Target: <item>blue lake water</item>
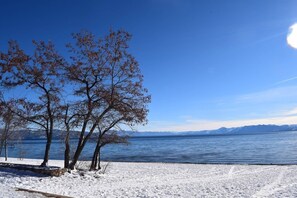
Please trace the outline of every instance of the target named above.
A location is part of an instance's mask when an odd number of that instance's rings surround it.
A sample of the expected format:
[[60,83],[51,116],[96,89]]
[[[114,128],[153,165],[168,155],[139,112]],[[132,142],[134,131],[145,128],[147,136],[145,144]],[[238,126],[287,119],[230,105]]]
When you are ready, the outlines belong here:
[[[108,145],[102,151],[102,159],[110,161],[147,162],[168,162],[191,163],[224,163],[247,164],[297,164],[297,131],[292,131],[288,132],[277,132],[261,134],[243,135],[214,135],[194,136],[150,137],[138,137],[130,138],[130,145]],[[9,157],[15,157],[36,158],[42,158],[45,145],[45,140],[26,140],[21,144],[17,144],[9,148]],[[63,159],[63,141],[55,140],[51,147],[50,159]],[[81,159],[90,159],[94,148],[94,143],[90,143],[85,148]]]

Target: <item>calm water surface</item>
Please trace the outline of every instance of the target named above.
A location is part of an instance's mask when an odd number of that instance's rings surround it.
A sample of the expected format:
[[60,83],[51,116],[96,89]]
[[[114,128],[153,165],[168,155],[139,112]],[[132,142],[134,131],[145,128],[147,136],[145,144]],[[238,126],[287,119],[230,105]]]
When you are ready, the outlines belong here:
[[[217,135],[170,137],[138,137],[130,138],[130,145],[109,145],[104,148],[102,154],[103,160],[114,161],[145,162],[169,162],[192,163],[221,163],[256,164],[297,164],[297,132],[278,132],[262,134],[244,135]],[[13,157],[42,158],[45,144],[45,140],[26,140],[21,144],[17,144],[9,148],[9,156]],[[62,141],[55,140],[52,146],[50,155],[51,159],[63,159],[63,150],[64,146]],[[90,143],[84,150],[82,159],[90,159],[94,147],[94,143]]]

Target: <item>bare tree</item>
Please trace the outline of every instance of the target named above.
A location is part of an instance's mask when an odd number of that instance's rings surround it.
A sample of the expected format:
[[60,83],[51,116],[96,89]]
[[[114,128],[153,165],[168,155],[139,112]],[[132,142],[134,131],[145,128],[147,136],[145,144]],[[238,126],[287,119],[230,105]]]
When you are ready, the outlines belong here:
[[[35,48],[34,55],[27,55],[15,41],[10,41],[7,53],[0,52],[0,84],[2,88],[11,89],[22,87],[30,91],[30,97],[20,97],[16,99],[17,105],[11,111],[22,119],[29,121],[31,126],[37,127],[45,131],[47,141],[42,166],[46,166],[49,159],[49,154],[54,128],[63,125],[66,130],[65,143],[65,167],[74,168],[87,142],[94,133],[98,132],[98,149],[94,151],[94,169],[96,169],[96,164],[102,144],[121,142],[121,137],[115,133],[115,127],[126,125],[130,127],[136,124],[145,124],[148,111],[147,105],[150,101],[150,97],[143,85],[143,77],[140,71],[138,62],[128,51],[128,45],[131,35],[123,30],[110,32],[106,37],[100,39],[88,32],[73,33],[74,43],[67,45],[70,54],[69,63],[57,53],[52,43],[39,42],[33,41]],[[81,132],[70,164],[70,152],[69,137],[72,127]],[[72,102],[67,101],[69,94]],[[61,100],[66,102],[62,105]]]
[[142,86],[143,77],[140,71],[138,63],[132,55],[128,53],[128,42],[131,38],[130,34],[121,30],[116,32],[112,30],[104,39],[98,39],[92,34],[88,32],[83,32],[73,35],[76,44],[68,44],[71,53],[73,54],[71,58],[72,62],[67,66],[66,71],[68,81],[74,85],[74,94],[80,103],[79,113],[82,117],[81,122],[80,135],[73,159],[69,167],[73,169],[85,145],[95,131],[99,124],[103,122],[107,115],[112,116],[112,120],[109,124],[107,131],[111,130],[114,126],[120,123],[130,125],[145,123],[148,110],[147,105],[150,101],[150,97],[147,93],[147,90]]
[[128,144],[128,140],[129,136],[124,134],[123,132],[121,133],[118,132],[122,130],[115,129],[117,130],[111,130],[111,128],[114,128],[113,124],[106,124],[108,125],[104,127],[104,125],[103,124],[99,124],[98,127],[98,131],[97,135],[96,146],[94,151],[90,168],[90,170],[100,170],[101,168],[101,148],[109,144]]
[[1,123],[3,126],[3,128],[1,128],[0,139],[0,155],[1,155],[3,148],[4,150],[5,161],[7,161],[8,155],[8,143],[9,141],[13,141],[20,137],[19,130],[23,127],[25,127],[26,122],[14,113],[11,109],[13,109],[16,105],[14,100],[11,100],[7,102],[1,102],[1,110],[0,115],[1,119]]
[[21,108],[15,112],[19,116],[45,131],[47,140],[42,166],[47,166],[54,127],[56,115],[59,109],[60,95],[62,82],[58,80],[60,68],[65,62],[64,60],[56,51],[53,44],[49,42],[49,43],[33,41],[35,48],[34,55],[27,55],[19,46],[15,41],[10,41],[9,44],[7,53],[0,52],[0,65],[2,74],[1,85],[6,88],[24,87],[30,90],[34,90],[34,94],[32,94],[30,100],[22,99],[19,100]]

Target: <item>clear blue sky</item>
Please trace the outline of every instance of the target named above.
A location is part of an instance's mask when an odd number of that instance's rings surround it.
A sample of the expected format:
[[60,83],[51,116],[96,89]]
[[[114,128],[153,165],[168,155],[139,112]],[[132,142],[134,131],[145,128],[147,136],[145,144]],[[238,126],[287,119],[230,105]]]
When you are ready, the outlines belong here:
[[0,2],[0,50],[6,49],[8,39],[15,39],[26,49],[30,50],[32,39],[50,40],[55,43],[59,51],[63,52],[65,43],[69,41],[71,33],[86,29],[100,35],[107,33],[110,28],[123,28],[133,34],[133,38],[130,44],[130,50],[139,62],[145,78],[145,85],[152,95],[152,102],[149,107],[149,125],[137,129],[142,130],[162,131],[173,130],[179,131],[217,128],[223,126],[227,127],[254,124],[278,124],[297,123],[297,51],[287,45],[286,40],[288,29],[291,25],[297,22],[297,0],[291,0],[191,0],[129,0],[65,1],[61,0],[41,1],[18,1],[8,0]]

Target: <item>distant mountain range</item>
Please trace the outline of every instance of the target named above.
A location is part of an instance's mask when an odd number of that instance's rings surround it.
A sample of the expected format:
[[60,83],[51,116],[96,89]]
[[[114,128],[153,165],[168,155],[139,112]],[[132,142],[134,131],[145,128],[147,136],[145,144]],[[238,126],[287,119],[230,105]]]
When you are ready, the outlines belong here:
[[[140,132],[125,131],[123,134],[128,135],[132,137],[149,137],[172,136],[185,136],[189,135],[193,136],[204,135],[225,135],[248,134],[259,134],[277,132],[293,131],[297,131],[297,125],[253,125],[249,126],[238,127],[230,128],[226,128],[224,127],[214,130],[190,131],[182,132]],[[37,130],[35,131],[25,130],[21,132],[24,136],[24,139],[46,139],[44,131]],[[60,130],[55,130],[53,134],[53,139],[63,139],[64,132]],[[79,138],[79,131],[73,131],[69,134],[71,134],[71,138]]]
[[182,132],[169,132],[171,131],[165,132],[129,132],[132,137],[136,137],[155,136],[176,136],[197,135],[226,135],[247,134],[257,134],[262,133],[260,134],[267,133],[275,132],[290,131],[297,131],[297,125],[252,125],[250,126],[236,127],[230,128],[226,128],[224,127],[214,130],[190,131]]

